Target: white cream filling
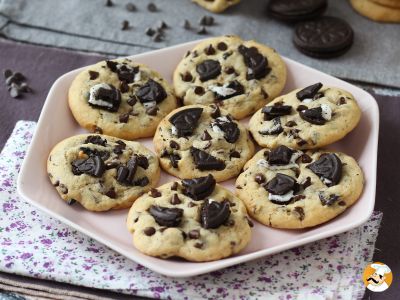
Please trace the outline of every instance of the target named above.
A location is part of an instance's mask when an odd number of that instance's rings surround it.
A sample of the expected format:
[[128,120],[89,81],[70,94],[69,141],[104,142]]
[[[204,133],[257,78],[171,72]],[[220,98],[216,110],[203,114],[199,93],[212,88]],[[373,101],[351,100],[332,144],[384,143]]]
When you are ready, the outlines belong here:
[[88,102],[94,105],[96,105],[106,107],[113,107],[113,104],[101,99],[96,99],[96,94],[99,89],[102,88],[106,89],[111,90],[111,87],[107,84],[103,83],[99,83],[91,87],[89,93],[89,98]]
[[315,101],[311,98],[307,98],[303,100],[302,99],[302,103],[303,103],[307,104],[312,102]]
[[293,197],[294,193],[292,190],[282,195],[277,195],[269,193],[268,197],[270,201],[271,200],[281,202],[286,202],[290,200]]
[[140,81],[141,79],[141,71],[139,71],[135,74],[134,78],[134,82]]
[[325,184],[328,185],[332,183],[332,181],[326,178],[322,177],[320,177],[321,181]]
[[178,132],[176,127],[175,126],[171,126],[171,133],[176,136],[178,135]]
[[332,111],[331,107],[327,104],[321,104],[322,113],[322,117],[326,120],[328,121],[329,120],[332,118]]
[[143,103],[143,105],[146,109],[149,108],[156,106],[156,101],[150,101],[152,102],[147,102]]
[[264,159],[262,159],[258,160],[256,164],[261,167],[263,167],[272,170],[281,170],[295,168],[299,168],[298,164],[294,162],[303,154],[301,151],[297,151],[293,153],[289,162],[287,165],[270,165],[268,161]]
[[216,93],[221,96],[224,97],[229,96],[235,93],[236,91],[237,90],[228,87],[229,83],[228,84],[224,84],[223,86],[212,85],[208,87],[209,90]]
[[211,125],[213,132],[218,133],[223,133],[223,132],[217,124],[220,123],[220,124],[223,123],[228,123],[231,121],[225,116],[220,117],[216,118],[216,122],[212,122]]
[[260,130],[261,133],[266,134],[271,134],[272,132],[276,132],[281,126],[280,122],[272,122],[272,125],[271,126],[264,129]]

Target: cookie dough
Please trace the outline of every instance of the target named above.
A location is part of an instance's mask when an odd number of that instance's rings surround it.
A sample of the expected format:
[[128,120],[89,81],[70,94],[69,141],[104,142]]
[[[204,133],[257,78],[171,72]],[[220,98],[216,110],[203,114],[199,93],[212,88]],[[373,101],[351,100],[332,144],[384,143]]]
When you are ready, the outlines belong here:
[[363,0],[350,0],[351,4],[356,11],[362,15],[366,17],[375,21],[381,22],[385,22],[400,23],[400,6],[399,8],[381,5],[373,1]]
[[227,9],[227,8],[236,4],[240,2],[240,0],[191,0],[194,2],[208,10],[215,13],[220,13]]
[[185,180],[168,183],[142,196],[136,200],[129,212],[127,220],[127,228],[133,236],[133,243],[138,250],[148,255],[163,258],[178,256],[191,261],[209,261],[216,260],[236,254],[248,244],[251,238],[251,222],[248,218],[245,206],[240,200],[229,191],[216,183],[215,179],[210,175],[190,180]]
[[280,94],[286,82],[286,66],[279,54],[273,49],[254,41],[244,41],[236,36],[222,36],[203,41],[190,51],[186,55],[178,65],[174,73],[173,79],[176,95],[181,98],[185,105],[196,104],[206,105],[214,103],[220,106],[230,113],[235,119],[241,119],[253,113]]
[[79,124],[90,131],[109,135],[130,140],[153,136],[157,125],[164,116],[177,107],[177,102],[172,89],[165,80],[156,72],[141,64],[136,63],[129,58],[107,61],[103,61],[88,67],[75,78],[69,90],[69,105],[73,115]]
[[236,192],[238,196],[245,204],[250,215],[262,224],[276,228],[297,229],[315,226],[328,221],[340,214],[357,201],[362,192],[364,181],[362,171],[355,160],[349,156],[339,152],[315,151],[303,151],[290,149],[284,146],[280,146],[276,148],[260,150],[246,165],[243,172],[236,181]]
[[71,205],[78,202],[86,209],[92,211],[106,211],[112,209],[129,208],[135,200],[144,193],[148,191],[157,184],[160,174],[158,159],[152,152],[137,142],[128,141],[104,135],[96,135],[84,134],[67,138],[56,145],[49,155],[47,163],[47,171],[51,182],[64,201]]
[[359,107],[353,96],[348,92],[338,88],[326,86],[319,83],[304,88],[295,90],[290,93],[277,98],[261,109],[254,114],[249,123],[249,129],[257,143],[263,147],[273,148],[282,145],[298,149],[309,149],[318,148],[335,142],[341,139],[356,127],[361,117],[361,112]]
[[165,171],[180,178],[192,178],[204,176],[210,173],[214,176],[217,181],[222,181],[238,175],[245,163],[251,158],[254,153],[254,145],[250,138],[249,134],[243,125],[231,118],[227,112],[214,105],[205,106],[199,105],[191,105],[179,108],[173,111],[160,122],[153,140],[154,144],[155,150],[160,159],[160,164]]

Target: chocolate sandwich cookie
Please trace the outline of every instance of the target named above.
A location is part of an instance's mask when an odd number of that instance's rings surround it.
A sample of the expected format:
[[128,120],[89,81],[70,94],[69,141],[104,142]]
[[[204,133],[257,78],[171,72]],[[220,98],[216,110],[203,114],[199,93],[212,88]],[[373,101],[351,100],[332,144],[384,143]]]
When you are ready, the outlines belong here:
[[106,211],[112,209],[120,209],[130,207],[135,199],[152,188],[157,184],[160,174],[158,159],[152,152],[137,142],[128,141],[104,135],[96,135],[84,134],[67,138],[56,145],[48,156],[47,167],[48,175],[51,182],[64,201],[71,205],[78,202],[86,209],[92,211]]
[[191,178],[204,176],[210,173],[214,176],[217,181],[222,181],[237,175],[248,159],[250,159],[254,152],[254,146],[246,129],[226,112],[215,105],[204,106],[198,105],[190,105],[174,110],[161,121],[154,137],[154,144],[155,150],[160,159],[160,164],[165,171],[180,178]]
[[215,13],[220,13],[222,12],[231,6],[235,5],[241,1],[239,0],[191,0],[206,9]]
[[271,16],[277,19],[288,22],[294,22],[308,20],[313,19],[322,15],[327,7],[327,0],[271,0],[268,4],[267,9],[267,13]]
[[166,81],[156,72],[141,64],[136,63],[129,58],[104,61],[88,67],[75,78],[69,90],[69,106],[74,117],[81,126],[91,131],[98,132],[117,137],[130,140],[153,135],[158,124],[164,116],[177,107],[177,102],[172,89]]
[[236,193],[245,204],[250,215],[262,224],[276,228],[299,229],[315,226],[331,220],[343,212],[358,200],[362,192],[364,181],[362,171],[355,160],[348,155],[338,152],[316,151],[309,151],[305,152],[282,146],[271,149],[264,149],[258,152],[244,167],[244,172],[240,174],[236,182]]
[[138,250],[148,255],[164,258],[176,256],[192,261],[211,261],[230,256],[242,250],[249,242],[251,238],[251,227],[244,204],[228,190],[217,184],[212,175],[208,175],[203,177],[172,182],[157,188],[137,199],[130,210],[127,219],[127,228],[133,236],[133,243]]
[[310,149],[319,148],[339,140],[345,136],[357,126],[361,116],[361,112],[359,107],[353,96],[348,92],[338,88],[325,86],[321,83],[317,83],[310,86],[300,89],[295,90],[288,94],[279,97],[274,100],[254,114],[249,123],[249,129],[257,143],[261,146],[271,148],[282,145],[298,149]]
[[203,41],[186,54],[175,70],[173,80],[177,97],[181,98],[185,105],[205,105],[213,103],[223,108],[236,119],[241,119],[251,114],[276,97],[282,90],[286,81],[286,67],[280,56],[275,50],[254,41],[244,41],[236,36],[223,36]]
[[340,56],[349,50],[353,42],[353,31],[349,24],[343,20],[335,17],[326,16],[310,21],[300,23],[296,25],[293,42],[297,49],[306,55],[318,58],[330,58]]

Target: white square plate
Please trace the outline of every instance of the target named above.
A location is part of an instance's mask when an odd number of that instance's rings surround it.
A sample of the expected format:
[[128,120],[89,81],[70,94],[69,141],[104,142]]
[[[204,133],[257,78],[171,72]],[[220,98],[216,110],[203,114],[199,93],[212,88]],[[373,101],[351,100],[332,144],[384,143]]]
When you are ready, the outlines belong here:
[[[102,213],[88,212],[78,205],[68,206],[61,199],[47,177],[46,162],[49,153],[53,146],[63,139],[84,132],[73,119],[67,103],[67,93],[72,81],[81,69],[74,70],[60,77],[53,85],[48,95],[39,119],[36,131],[22,167],[18,180],[18,191],[22,197],[33,205],[74,228],[99,241],[125,256],[157,272],[168,276],[183,277],[201,274],[265,256],[344,232],[360,225],[367,220],[373,211],[375,198],[377,153],[379,118],[377,103],[371,95],[355,86],[284,57],[288,70],[288,79],[284,93],[318,82],[346,89],[355,96],[363,112],[361,121],[357,128],[344,139],[331,147],[353,156],[360,164],[365,174],[366,182],[362,196],[356,204],[341,215],[328,223],[306,230],[282,230],[274,229],[255,223],[251,242],[243,251],[235,256],[217,261],[198,263],[175,259],[164,260],[143,255],[131,244],[131,237],[125,226],[127,210],[113,211]],[[138,62],[143,63],[158,71],[171,83],[173,71],[183,55],[195,45],[197,41],[130,57]],[[160,185],[174,178],[162,172]],[[141,140],[148,148],[153,149],[151,139]],[[233,179],[222,184],[233,190]]]

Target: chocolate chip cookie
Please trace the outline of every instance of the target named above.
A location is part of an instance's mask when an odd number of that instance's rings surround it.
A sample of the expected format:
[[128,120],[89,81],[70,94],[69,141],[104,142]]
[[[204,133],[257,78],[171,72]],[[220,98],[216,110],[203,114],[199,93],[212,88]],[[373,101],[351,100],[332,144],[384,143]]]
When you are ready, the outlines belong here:
[[73,115],[79,124],[88,130],[130,140],[143,137],[153,136],[157,125],[164,116],[177,107],[177,102],[172,89],[164,79],[156,72],[141,64],[136,63],[129,58],[121,59],[100,62],[86,68],[74,80],[69,91],[69,105]]
[[318,148],[330,144],[339,140],[355,128],[359,121],[361,116],[361,112],[359,107],[353,96],[348,92],[338,88],[325,86],[320,83],[317,83],[305,88],[295,90],[288,94],[279,97],[274,100],[254,114],[249,123],[249,129],[257,143],[263,147],[273,148],[279,145],[284,145],[298,149],[309,149]]
[[[381,22],[385,22],[400,23],[400,1],[396,2],[385,2],[384,6],[376,1],[362,0],[350,0],[350,2],[353,7],[357,12],[366,17],[375,21]],[[386,5],[391,4],[392,5]]]
[[254,153],[254,146],[246,129],[226,112],[215,105],[204,106],[200,105],[190,105],[174,110],[160,122],[153,140],[156,152],[160,159],[160,164],[165,171],[180,178],[192,178],[204,176],[211,173],[218,182],[225,180],[237,175],[248,159],[250,159]]
[[362,171],[355,160],[349,156],[339,152],[315,151],[303,151],[291,149],[285,146],[278,146],[277,148],[260,150],[246,165],[244,171],[238,178],[236,182],[236,193],[245,204],[250,215],[264,225],[278,228],[297,229],[315,226],[328,221],[340,214],[357,201],[362,192],[364,181]]
[[228,190],[217,184],[212,175],[208,175],[200,178],[190,179],[168,183],[142,196],[136,200],[129,212],[127,220],[127,227],[133,236],[133,243],[138,250],[148,255],[163,258],[178,256],[191,261],[211,261],[230,256],[242,250],[249,242],[251,238],[251,222],[248,218],[244,204]]
[[157,184],[160,174],[158,159],[152,152],[137,142],[128,141],[104,135],[93,135],[86,134],[70,137],[60,142],[54,147],[48,157],[47,166],[48,175],[51,182],[64,201],[71,205],[78,201],[86,209],[92,211],[106,211],[112,209],[120,209],[130,207],[137,197],[148,191]]
[[236,36],[224,36],[206,40],[197,45],[193,50],[189,51],[176,68],[173,79],[176,93],[182,100],[185,105],[194,104],[204,105],[213,103],[225,109],[236,119],[241,119],[253,113],[280,94],[286,82],[286,67],[280,56],[275,50],[254,41],[244,41]]
[[213,12],[216,13],[220,13],[227,9],[227,8],[236,4],[240,2],[240,0],[191,0],[194,2],[208,10]]

